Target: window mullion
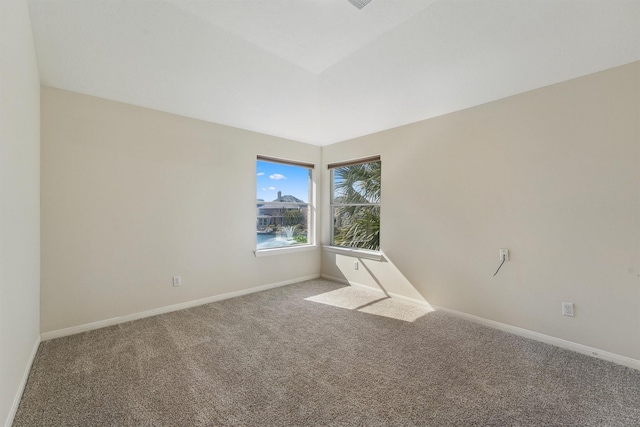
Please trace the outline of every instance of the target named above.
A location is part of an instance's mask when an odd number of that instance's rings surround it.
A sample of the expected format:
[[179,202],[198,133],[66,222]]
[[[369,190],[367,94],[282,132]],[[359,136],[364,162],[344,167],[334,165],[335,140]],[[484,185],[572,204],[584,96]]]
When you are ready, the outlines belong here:
[[355,206],[360,207],[360,206],[364,207],[371,206],[380,206],[380,203],[334,203],[330,205],[335,207],[348,206]]

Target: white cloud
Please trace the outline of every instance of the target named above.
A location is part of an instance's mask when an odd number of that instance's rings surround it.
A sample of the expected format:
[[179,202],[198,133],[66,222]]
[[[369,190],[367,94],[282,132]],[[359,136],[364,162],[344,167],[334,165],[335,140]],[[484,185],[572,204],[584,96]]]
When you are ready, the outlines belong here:
[[263,176],[264,174],[264,172],[261,172],[257,173],[257,176]]
[[270,179],[276,180],[287,179],[284,175],[275,173],[269,176]]
[[271,191],[276,190],[276,188],[272,186],[267,188],[269,189],[267,190],[273,190]]

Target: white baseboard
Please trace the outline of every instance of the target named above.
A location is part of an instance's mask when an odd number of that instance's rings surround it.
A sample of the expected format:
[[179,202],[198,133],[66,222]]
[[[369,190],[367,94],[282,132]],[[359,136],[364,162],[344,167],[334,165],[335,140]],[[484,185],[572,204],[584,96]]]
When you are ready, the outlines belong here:
[[391,297],[422,306],[426,306],[435,310],[444,312],[469,321],[541,342],[572,351],[608,361],[634,369],[640,370],[640,360],[635,359],[580,344],[521,328],[461,312],[443,307],[436,306],[432,306],[426,302],[414,299],[396,294],[385,292],[379,289],[324,274],[321,274],[322,278],[381,293],[385,293]]
[[565,349],[571,350],[576,352],[582,354],[605,360],[634,369],[640,370],[640,360],[635,359],[566,340],[547,335],[521,328],[502,323],[446,308],[437,306],[433,306],[436,311],[441,311],[470,321],[520,336],[531,339]]
[[11,427],[12,425],[22,396],[36,355],[41,341],[41,338],[38,336],[35,341],[27,364],[23,373],[22,378],[15,396],[7,418],[6,420],[5,427]]
[[132,314],[103,320],[67,328],[42,333],[41,337],[42,341],[58,338],[105,327],[140,319],[166,313],[193,307],[240,296],[261,291],[314,279],[321,277],[317,274],[288,280],[227,293],[167,306]]

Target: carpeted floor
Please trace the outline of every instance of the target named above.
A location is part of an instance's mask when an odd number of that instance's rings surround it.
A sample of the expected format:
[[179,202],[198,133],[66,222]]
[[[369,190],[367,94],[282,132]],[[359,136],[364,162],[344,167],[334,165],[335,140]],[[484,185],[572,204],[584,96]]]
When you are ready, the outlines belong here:
[[640,425],[640,372],[464,321],[440,312],[432,312],[329,281],[315,280],[41,343],[13,426],[636,426]]

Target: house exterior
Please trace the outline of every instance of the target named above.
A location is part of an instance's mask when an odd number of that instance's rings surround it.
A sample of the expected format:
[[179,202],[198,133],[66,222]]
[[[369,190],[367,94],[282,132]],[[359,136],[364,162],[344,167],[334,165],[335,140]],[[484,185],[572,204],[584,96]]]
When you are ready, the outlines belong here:
[[277,199],[270,202],[265,202],[261,200],[257,200],[257,232],[266,234],[273,233],[280,227],[300,225],[304,231],[307,227],[308,209],[309,204],[291,195],[283,195],[279,190]]

